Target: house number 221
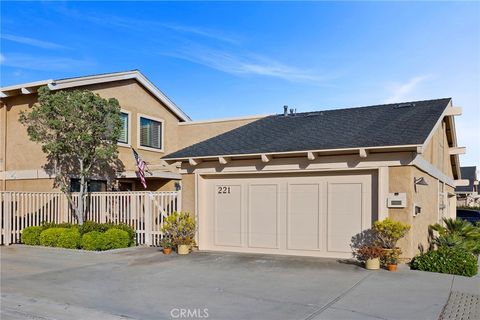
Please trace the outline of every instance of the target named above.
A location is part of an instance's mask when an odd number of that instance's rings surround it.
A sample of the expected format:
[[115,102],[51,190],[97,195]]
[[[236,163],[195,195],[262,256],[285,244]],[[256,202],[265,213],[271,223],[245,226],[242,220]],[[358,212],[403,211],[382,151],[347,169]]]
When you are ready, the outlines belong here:
[[230,194],[231,192],[231,188],[229,187],[223,186],[219,186],[217,191],[217,194]]

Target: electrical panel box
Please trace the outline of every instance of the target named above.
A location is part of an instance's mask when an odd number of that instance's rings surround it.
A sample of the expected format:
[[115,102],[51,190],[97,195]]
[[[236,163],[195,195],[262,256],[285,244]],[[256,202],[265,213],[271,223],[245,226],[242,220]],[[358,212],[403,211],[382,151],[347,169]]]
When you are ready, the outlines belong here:
[[405,208],[406,206],[406,193],[389,193],[387,207],[390,208]]
[[421,207],[415,204],[413,206],[413,216],[415,217],[421,213]]

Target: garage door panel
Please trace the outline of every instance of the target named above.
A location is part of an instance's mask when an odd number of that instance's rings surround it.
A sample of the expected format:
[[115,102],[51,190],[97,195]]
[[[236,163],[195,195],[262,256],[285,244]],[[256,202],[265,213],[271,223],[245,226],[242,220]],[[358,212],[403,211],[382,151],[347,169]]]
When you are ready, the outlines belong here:
[[248,226],[248,241],[249,247],[266,248],[271,248],[273,249],[278,247],[278,184],[257,184],[249,186]]
[[328,186],[328,229],[327,233],[328,237],[328,251],[343,252],[351,252],[350,244],[352,236],[361,232],[362,228],[362,183],[330,183]]
[[278,174],[250,175],[222,175],[218,177],[199,177],[199,244],[201,249],[240,252],[332,257],[351,257],[350,245],[352,236],[371,226],[371,202],[376,201],[372,196],[372,175],[368,173],[361,174],[340,172],[331,174],[304,174],[284,176]]
[[289,184],[288,189],[288,195],[287,226],[288,230],[287,233],[288,249],[315,250],[319,250],[319,223],[320,219],[319,196],[319,184]]
[[233,185],[223,184],[221,185],[215,185],[215,211],[214,209],[215,228],[214,233],[215,237],[215,245],[222,246],[242,246],[242,202],[241,185]]

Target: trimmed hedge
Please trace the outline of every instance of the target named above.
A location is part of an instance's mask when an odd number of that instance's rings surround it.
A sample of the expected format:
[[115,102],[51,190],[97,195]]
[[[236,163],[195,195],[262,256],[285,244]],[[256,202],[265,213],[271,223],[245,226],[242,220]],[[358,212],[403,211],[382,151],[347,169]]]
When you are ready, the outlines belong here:
[[77,228],[50,228],[43,231],[40,236],[40,245],[44,246],[55,247],[70,248],[74,249],[79,247],[81,239],[81,236]]
[[104,233],[98,232],[100,231],[91,231],[87,233],[85,233],[82,237],[81,244],[81,248],[85,250],[91,250],[98,251],[105,250],[106,244]]
[[21,242],[28,245],[40,245],[40,236],[43,230],[45,229],[41,226],[32,226],[26,228],[22,230],[21,235]]
[[119,229],[113,228],[111,228],[104,233],[103,236],[105,239],[105,250],[120,248],[128,247],[130,243],[130,238],[128,232]]
[[126,224],[98,223],[91,221],[87,221],[81,226],[68,223],[55,224],[53,223],[45,223],[41,226],[28,227],[23,230],[21,234],[21,239],[24,244],[33,245],[39,245],[52,247],[75,248],[81,248],[87,250],[105,250],[128,247],[135,244],[135,230],[130,226]]
[[437,250],[427,252],[416,257],[412,260],[411,265],[412,269],[424,271],[435,272],[459,275],[472,277],[478,273],[478,263],[477,259],[473,254],[462,248],[456,247],[442,247]]
[[90,232],[95,231],[103,233],[113,228],[122,230],[128,233],[129,237],[129,241],[128,246],[135,245],[135,239],[136,233],[134,229],[130,225],[123,223],[116,224],[112,223],[99,223],[91,221],[85,221],[83,225],[79,226],[79,230],[82,235]]

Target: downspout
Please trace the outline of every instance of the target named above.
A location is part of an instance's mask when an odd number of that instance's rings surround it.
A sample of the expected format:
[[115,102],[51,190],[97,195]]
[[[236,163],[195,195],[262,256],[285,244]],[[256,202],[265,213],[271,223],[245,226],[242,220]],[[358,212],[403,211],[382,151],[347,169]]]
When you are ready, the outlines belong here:
[[3,124],[2,122],[3,127],[2,138],[1,136],[3,143],[3,147],[2,154],[3,152],[2,167],[3,175],[2,177],[3,191],[6,191],[6,170],[7,152],[6,154],[7,146],[7,136],[6,138],[7,132],[7,104],[4,102],[2,102],[3,107]]

